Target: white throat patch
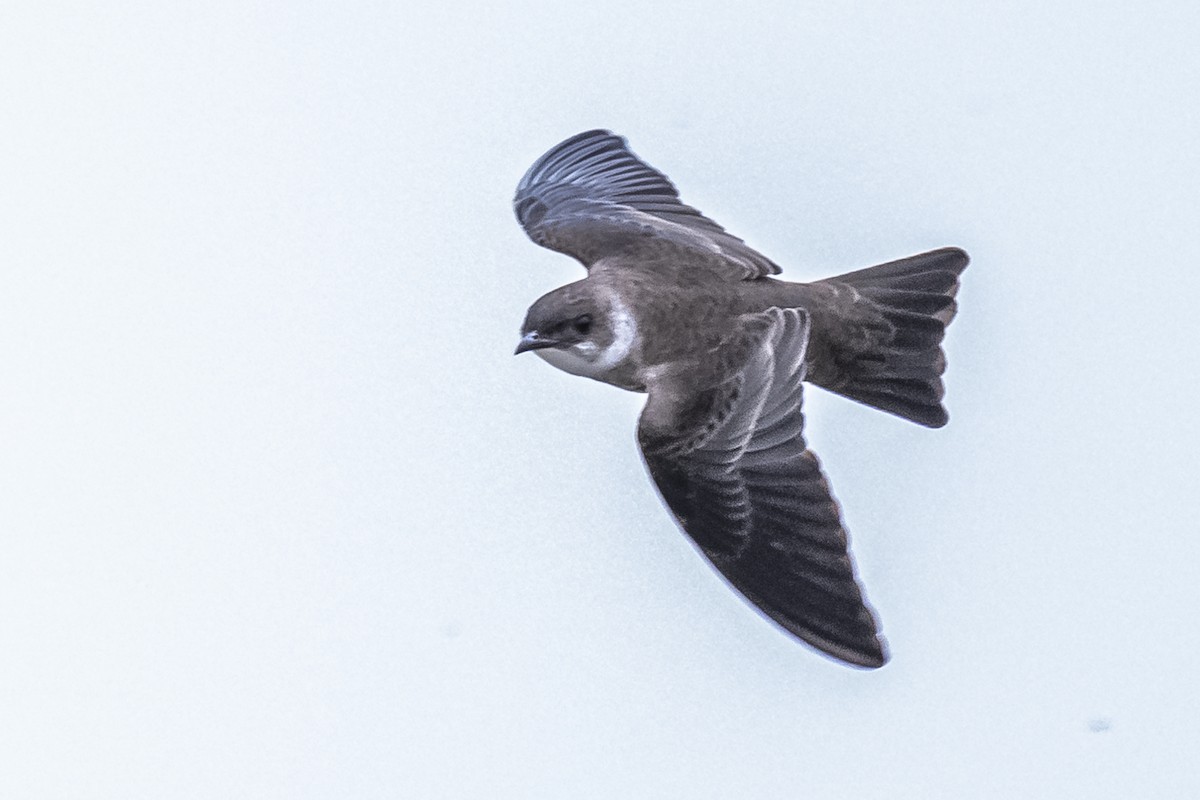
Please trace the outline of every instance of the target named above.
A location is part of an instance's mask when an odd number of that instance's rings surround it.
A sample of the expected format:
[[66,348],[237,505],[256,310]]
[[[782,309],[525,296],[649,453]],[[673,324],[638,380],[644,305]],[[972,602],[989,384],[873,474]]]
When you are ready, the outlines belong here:
[[614,335],[613,341],[602,351],[592,342],[583,342],[565,350],[550,348],[535,351],[537,355],[553,366],[571,374],[602,380],[604,375],[617,366],[628,356],[633,347],[637,331],[636,322],[631,313],[615,293],[611,298],[610,322]]

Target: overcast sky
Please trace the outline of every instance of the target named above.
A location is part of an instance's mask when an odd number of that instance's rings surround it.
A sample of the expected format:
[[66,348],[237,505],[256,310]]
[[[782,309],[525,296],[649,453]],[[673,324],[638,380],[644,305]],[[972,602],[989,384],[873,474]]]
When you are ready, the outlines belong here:
[[[7,4],[0,32],[0,796],[18,798],[1186,797],[1199,790],[1200,508],[1196,295],[1200,294],[1200,7],[1193,3],[611,3],[592,4],[219,3]],[[947,342],[949,427],[933,432],[811,389],[807,431],[844,509],[861,575],[894,657],[876,673],[845,668],[788,638],[733,595],[671,523],[643,470],[633,436],[641,398],[510,355],[527,305],[583,273],[571,259],[531,245],[511,216],[511,191],[532,160],[562,138],[592,127],[610,127],[676,182],[685,198],[805,281],[950,244],[973,255]]]

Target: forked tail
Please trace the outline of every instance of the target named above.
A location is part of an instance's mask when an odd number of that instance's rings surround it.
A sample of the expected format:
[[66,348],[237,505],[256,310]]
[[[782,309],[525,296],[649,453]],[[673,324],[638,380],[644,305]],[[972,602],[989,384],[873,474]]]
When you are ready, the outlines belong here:
[[871,321],[866,329],[867,340],[850,352],[839,353],[836,381],[822,385],[838,394],[929,427],[942,427],[949,419],[942,403],[944,389],[941,377],[947,364],[941,345],[946,328],[955,315],[959,277],[969,262],[966,252],[956,248],[945,248],[819,281],[844,292],[847,286],[855,294],[855,305],[868,301],[862,310]]

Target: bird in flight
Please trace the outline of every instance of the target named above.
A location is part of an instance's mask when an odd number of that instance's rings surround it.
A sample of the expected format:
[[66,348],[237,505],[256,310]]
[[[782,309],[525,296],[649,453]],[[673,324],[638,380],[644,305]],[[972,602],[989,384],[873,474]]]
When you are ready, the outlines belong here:
[[520,182],[514,200],[515,215],[533,242],[579,260],[588,276],[544,295],[528,309],[516,353],[531,351],[561,370],[648,395],[636,433],[649,474],[679,525],[729,584],[778,626],[836,660],[873,669],[887,661],[886,646],[857,579],[839,509],[820,466],[803,437],[803,381],[928,427],[940,427],[948,421],[943,405],[944,330],[956,313],[955,293],[969,257],[959,248],[945,248],[810,283],[780,281],[780,267],[683,201],[670,179],[633,155],[622,137],[597,129],[567,139],[539,158]]

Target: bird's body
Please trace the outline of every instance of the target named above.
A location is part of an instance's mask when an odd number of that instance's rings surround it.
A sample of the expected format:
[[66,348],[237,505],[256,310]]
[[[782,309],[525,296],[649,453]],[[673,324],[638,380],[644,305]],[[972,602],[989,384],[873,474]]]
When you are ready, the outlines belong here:
[[779,267],[680,201],[671,182],[632,155],[618,136],[594,130],[564,142],[538,160],[521,183],[515,202],[518,217],[534,241],[578,258],[588,269],[588,277],[542,296],[528,311],[517,352],[532,350],[561,370],[650,395],[639,423],[639,442],[652,477],[681,526],[728,581],[777,624],[834,657],[861,666],[881,666],[886,659],[883,643],[854,575],[836,501],[802,435],[802,379],[933,428],[945,424],[941,377],[946,363],[939,343],[955,311],[954,294],[967,259],[961,250],[948,248],[810,284],[775,280]]
[[587,278],[558,291],[591,291],[607,299],[628,328],[637,328],[642,320],[658,336],[621,343],[621,359],[609,359],[604,370],[569,369],[554,360],[562,351],[538,350],[538,354],[558,368],[633,391],[645,392],[645,382],[637,377],[640,372],[666,363],[704,362],[706,354],[720,343],[720,336],[743,314],[763,312],[770,308],[803,308],[809,313],[811,328],[807,362],[810,381],[815,367],[818,374],[837,360],[853,360],[856,345],[869,346],[869,325],[878,317],[870,307],[864,307],[850,287],[781,281],[770,277],[734,283],[680,262],[666,261],[648,269],[646,264],[618,259],[594,266]]

